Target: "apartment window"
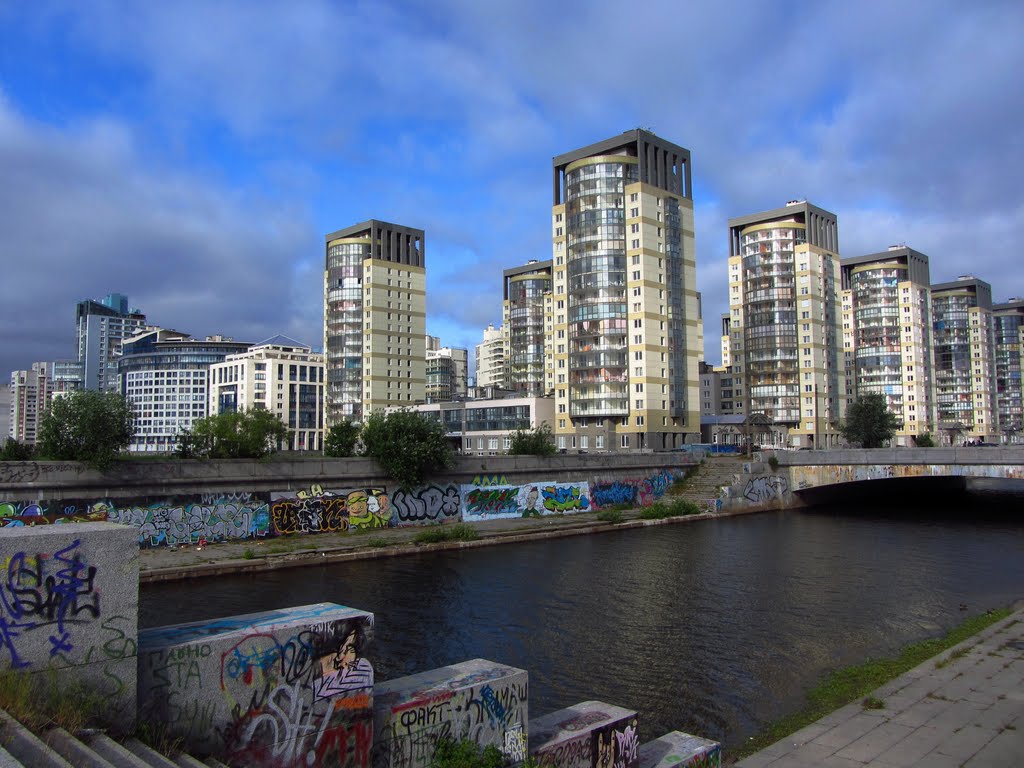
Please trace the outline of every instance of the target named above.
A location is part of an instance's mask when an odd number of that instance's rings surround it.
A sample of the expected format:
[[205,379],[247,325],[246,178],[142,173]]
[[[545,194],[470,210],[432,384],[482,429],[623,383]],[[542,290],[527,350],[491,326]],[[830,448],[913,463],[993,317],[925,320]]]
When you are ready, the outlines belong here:
[[640,271],[636,270],[632,272],[632,279],[635,280],[639,280],[641,276],[641,275]]
[[620,439],[620,447],[625,448],[631,447],[629,445],[629,435],[623,434]]
[[643,426],[644,424],[644,417],[642,416],[636,416],[635,421],[636,426]]
[[604,435],[596,435],[596,448],[600,450],[604,448]]
[[640,247],[640,240],[638,239],[633,239],[631,242],[631,248],[636,249]]
[[557,227],[556,230],[556,236],[562,236],[563,232],[563,228],[561,227]]
[[585,450],[589,448],[589,437],[585,435],[580,437],[580,448]]
[[639,225],[638,223],[634,223],[630,225],[630,231],[635,234],[639,232]]
[[639,216],[639,208],[635,207],[630,209],[630,217],[634,218]]
[[635,407],[638,411],[639,410],[643,409],[643,400],[638,398],[635,402]]
[[630,198],[630,202],[637,202],[638,198],[638,193],[631,193]]

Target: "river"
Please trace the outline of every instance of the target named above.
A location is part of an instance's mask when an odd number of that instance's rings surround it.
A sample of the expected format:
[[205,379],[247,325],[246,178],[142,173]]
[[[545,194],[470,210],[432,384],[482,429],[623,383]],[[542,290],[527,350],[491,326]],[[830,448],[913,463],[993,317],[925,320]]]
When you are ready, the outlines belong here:
[[596,699],[639,710],[642,741],[677,728],[737,746],[764,724],[798,708],[804,694],[827,670],[895,652],[906,644],[942,633],[968,616],[1024,599],[1024,497],[1004,494],[965,495],[893,505],[877,503],[767,513],[545,541],[270,572],[264,574],[145,586],[139,599],[142,627],[207,619],[324,601],[370,610],[376,615],[372,653],[378,681],[479,657],[529,670],[531,718],[583,700]]

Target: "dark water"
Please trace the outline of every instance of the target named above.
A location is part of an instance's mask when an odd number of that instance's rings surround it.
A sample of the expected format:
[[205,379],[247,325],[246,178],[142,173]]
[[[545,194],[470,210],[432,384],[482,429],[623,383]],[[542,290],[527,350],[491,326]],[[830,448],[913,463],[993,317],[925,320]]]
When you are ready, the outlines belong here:
[[891,653],[909,643],[941,633],[968,616],[1024,598],[1024,497],[991,495],[950,497],[943,506],[929,500],[918,508],[863,503],[854,507],[771,513],[540,542],[283,571],[144,588],[141,597],[141,626],[177,623],[323,601],[358,607],[376,613],[373,659],[378,681],[478,657],[526,668],[530,673],[531,717],[590,698],[639,710],[643,741],[677,728],[737,745],[764,724],[798,707],[804,692],[828,669]]

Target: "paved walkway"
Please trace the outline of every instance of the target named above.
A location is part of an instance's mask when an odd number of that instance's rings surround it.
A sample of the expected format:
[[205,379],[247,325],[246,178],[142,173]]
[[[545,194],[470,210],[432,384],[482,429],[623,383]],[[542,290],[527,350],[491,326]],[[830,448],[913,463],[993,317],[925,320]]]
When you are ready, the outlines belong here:
[[864,709],[859,702],[845,707],[736,764],[736,768],[840,768],[918,766],[929,768],[1018,768],[1024,765],[1024,608],[1019,607],[1015,613],[964,642],[926,662],[871,694],[886,704],[881,710]]

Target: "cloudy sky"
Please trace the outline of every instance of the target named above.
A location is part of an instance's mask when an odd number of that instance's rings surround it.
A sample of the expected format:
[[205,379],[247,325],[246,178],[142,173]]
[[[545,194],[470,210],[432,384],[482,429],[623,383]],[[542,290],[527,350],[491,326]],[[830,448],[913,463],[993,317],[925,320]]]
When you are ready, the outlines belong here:
[[0,0],[0,372],[74,355],[74,303],[120,291],[155,323],[201,336],[219,333],[254,342],[282,332],[318,348],[322,342],[323,234],[373,217],[426,230],[428,332],[447,344],[473,348],[487,323],[501,323],[501,270],[549,256],[550,158],[640,125],[692,151],[699,288],[704,296],[708,361],[718,362],[718,316],[726,307],[727,219],[802,198],[838,214],[842,256],[857,256],[902,242],[930,256],[933,283],[970,272],[992,283],[995,300],[1024,295],[1024,147],[1024,3],[1009,1],[714,2],[500,1],[347,2],[237,0],[155,2]]

